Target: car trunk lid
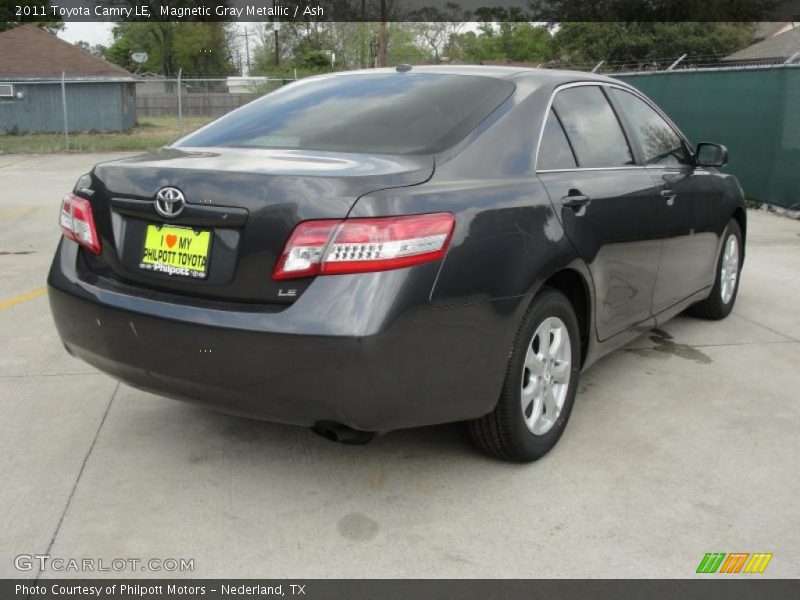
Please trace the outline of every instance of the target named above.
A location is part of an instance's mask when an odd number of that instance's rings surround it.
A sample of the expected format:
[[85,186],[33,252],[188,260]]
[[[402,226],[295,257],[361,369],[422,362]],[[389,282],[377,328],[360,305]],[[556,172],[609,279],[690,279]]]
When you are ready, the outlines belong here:
[[[104,250],[99,257],[86,256],[88,266],[99,274],[147,287],[191,296],[259,303],[292,303],[311,281],[276,282],[271,278],[272,270],[294,226],[309,219],[344,218],[359,197],[371,191],[419,184],[430,178],[435,164],[431,155],[391,156],[291,150],[208,148],[186,150],[167,148],[150,154],[98,165],[92,172],[92,204]],[[208,254],[205,275],[152,271],[143,263],[148,232],[151,237],[161,235],[161,243],[176,242],[172,234],[184,232],[202,246],[203,237],[207,238]],[[178,214],[165,216],[156,210],[155,195],[164,188],[178,189],[186,202]],[[178,246],[185,241],[179,235]]]

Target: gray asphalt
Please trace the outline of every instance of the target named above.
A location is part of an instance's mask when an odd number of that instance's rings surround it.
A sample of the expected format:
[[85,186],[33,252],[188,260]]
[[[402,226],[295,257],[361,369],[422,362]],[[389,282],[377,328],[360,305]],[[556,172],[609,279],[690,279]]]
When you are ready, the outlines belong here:
[[[691,577],[706,552],[769,552],[775,555],[762,577],[800,577],[800,310],[800,222],[751,210],[746,264],[735,312],[722,323],[678,317],[663,328],[667,335],[652,332],[599,362],[583,375],[571,423],[556,450],[535,465],[515,466],[494,461],[473,451],[460,426],[452,425],[389,433],[364,447],[335,446],[303,429],[235,418],[136,391],[68,356],[59,343],[42,289],[58,236],[57,213],[61,197],[92,164],[114,155],[5,156],[0,156],[0,568],[0,577],[106,576],[156,577]],[[107,569],[113,559],[193,559],[194,571],[66,572],[15,569],[15,556],[47,554],[54,558],[103,560]]]

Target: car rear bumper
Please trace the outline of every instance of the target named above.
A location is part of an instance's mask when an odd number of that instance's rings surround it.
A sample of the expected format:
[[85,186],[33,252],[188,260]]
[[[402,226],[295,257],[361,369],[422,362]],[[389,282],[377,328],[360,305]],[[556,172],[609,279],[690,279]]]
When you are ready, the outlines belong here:
[[134,387],[251,417],[305,426],[329,420],[360,430],[379,431],[475,418],[492,410],[500,391],[521,299],[478,302],[454,308],[436,308],[428,302],[430,287],[420,296],[421,288],[436,275],[417,268],[362,275],[321,277],[290,307],[213,307],[180,303],[180,299],[79,273],[79,251],[73,242],[61,241],[48,278],[51,311],[65,347],[77,357]]

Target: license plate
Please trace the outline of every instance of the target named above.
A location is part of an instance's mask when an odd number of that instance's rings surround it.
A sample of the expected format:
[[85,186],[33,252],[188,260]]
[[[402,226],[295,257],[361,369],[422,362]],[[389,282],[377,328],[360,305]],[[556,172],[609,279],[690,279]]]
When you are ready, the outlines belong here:
[[203,279],[207,276],[211,231],[195,230],[191,228],[150,224],[147,228],[143,256],[139,266],[143,269],[163,274]]

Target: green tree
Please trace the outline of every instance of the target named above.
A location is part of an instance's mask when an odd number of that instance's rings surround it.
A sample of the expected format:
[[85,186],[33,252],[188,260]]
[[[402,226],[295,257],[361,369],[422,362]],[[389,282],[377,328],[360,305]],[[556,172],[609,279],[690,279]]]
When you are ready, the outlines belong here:
[[414,23],[390,22],[386,24],[386,66],[391,66],[399,64],[422,64],[429,63],[435,60],[427,48],[421,44],[414,27]]
[[643,62],[661,60],[686,54],[690,56],[707,56],[728,54],[744,47],[751,41],[754,29],[752,23],[648,22],[576,22],[562,24],[553,38],[554,53],[557,60],[569,64],[598,62],[602,60],[609,62]]
[[102,44],[98,44],[92,45],[85,41],[81,40],[74,43],[74,45],[100,58],[104,58],[108,48]]
[[462,9],[458,3],[449,2],[444,5],[446,10],[442,11],[435,7],[425,7],[412,12],[409,16],[416,21],[410,24],[417,39],[417,44],[430,53],[431,60],[435,63],[441,62],[443,50],[453,35],[458,35],[466,22],[470,20],[472,15],[470,11]]
[[499,34],[497,38],[499,47],[505,57],[512,61],[522,61],[537,62],[547,60],[550,56],[551,37],[547,27],[526,22],[504,22],[499,24]]
[[629,23],[649,21],[654,22],[709,22],[740,21],[759,21],[768,20],[770,12],[786,0],[704,0],[700,2],[693,0],[528,0],[528,20],[565,23],[570,22],[606,22]]
[[[21,25],[28,23],[46,30],[52,33],[56,33],[64,28],[64,24],[60,19],[52,20],[51,5],[48,0],[5,0],[0,0],[0,32],[12,29]],[[16,14],[16,6],[25,7],[29,7],[37,10],[40,14],[35,16],[22,17],[20,21]],[[44,9],[45,15],[40,15]]]
[[[304,56],[312,52],[332,50],[329,43],[329,27],[334,24],[311,20],[299,20],[295,21],[282,22],[277,33],[277,47],[279,63],[289,62],[282,66],[286,68],[298,67]],[[273,23],[265,23],[257,33],[262,45],[250,50],[253,57],[252,74],[266,74],[276,69],[275,42],[276,37]]]
[[[327,70],[355,69],[374,66],[378,48],[379,22],[344,22],[306,21],[282,23],[279,34],[280,67],[275,65],[274,31],[271,24],[266,24],[261,32],[262,45],[251,52],[253,59],[252,74],[282,77],[292,73],[295,67],[301,76],[307,67],[305,57],[311,53],[323,52],[336,58]],[[388,63],[408,62],[417,64],[431,60],[428,51],[417,37],[416,23],[404,22],[388,22],[386,26]]]
[[551,37],[548,27],[527,22],[513,22],[506,21],[499,23],[483,22],[479,27],[478,32],[468,32],[451,36],[445,51],[448,58],[470,63],[486,61],[544,62],[551,57]]
[[[120,22],[113,27],[114,42],[107,52],[107,59],[129,69],[137,68],[130,58],[131,52],[146,52],[149,58],[141,68],[171,76],[177,74],[180,68],[187,74],[196,76],[229,74],[233,72],[230,48],[230,23],[215,21],[154,21],[142,19],[138,21]],[[213,11],[217,6],[227,5],[227,0],[170,0],[169,7],[175,9],[206,7]],[[161,3],[150,0],[104,0],[113,4],[132,7],[149,7],[151,15],[158,15]],[[97,4],[101,0],[88,0]]]
[[329,55],[321,51],[314,51],[308,53],[303,59],[303,66],[311,70],[326,70],[330,68],[332,64]]
[[[232,74],[235,70],[232,64],[230,51],[231,39],[230,24],[225,22],[188,22],[119,22],[113,28],[114,41],[105,54],[107,59],[125,68],[132,70],[137,68],[170,76],[176,75],[181,68],[185,76],[207,76]],[[144,52],[148,54],[148,60],[142,65],[136,65],[131,58],[133,52]]]

